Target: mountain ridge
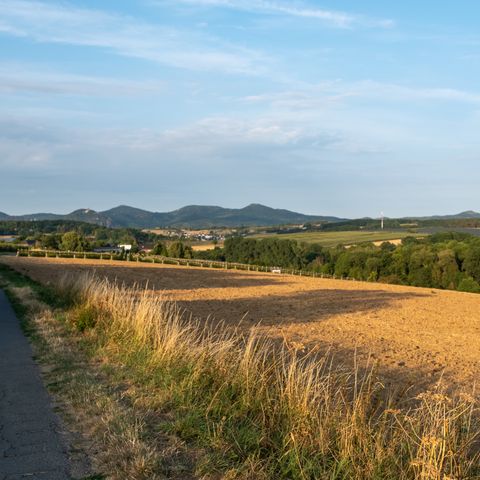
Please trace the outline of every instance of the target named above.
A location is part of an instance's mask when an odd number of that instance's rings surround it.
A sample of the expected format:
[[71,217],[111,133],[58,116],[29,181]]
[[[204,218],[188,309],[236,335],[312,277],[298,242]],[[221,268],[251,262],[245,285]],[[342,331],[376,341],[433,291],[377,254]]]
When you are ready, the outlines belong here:
[[[0,211],[0,221],[22,221],[65,220],[86,222],[114,228],[137,228],[146,229],[175,227],[180,228],[203,228],[251,226],[269,226],[291,224],[301,224],[309,222],[339,222],[349,220],[332,216],[308,215],[284,209],[277,209],[256,203],[252,203],[240,209],[222,207],[214,205],[188,205],[169,212],[154,212],[126,205],[121,205],[99,212],[88,208],[75,210],[67,214],[40,213],[12,216]],[[444,220],[467,219],[480,219],[480,213],[472,210],[467,210],[457,214],[447,215],[437,215],[417,217],[403,217],[413,220]]]
[[304,223],[314,221],[323,222],[340,221],[345,219],[331,216],[308,215],[284,209],[276,209],[256,203],[252,203],[240,209],[228,208],[217,206],[189,205],[170,212],[153,212],[126,205],[120,205],[107,210],[98,212],[91,209],[78,209],[68,214],[38,213],[14,216],[0,213],[0,220],[32,221],[49,220],[66,220],[81,221],[111,227],[142,228],[179,227],[190,228],[203,228],[249,226],[270,226],[274,225]]

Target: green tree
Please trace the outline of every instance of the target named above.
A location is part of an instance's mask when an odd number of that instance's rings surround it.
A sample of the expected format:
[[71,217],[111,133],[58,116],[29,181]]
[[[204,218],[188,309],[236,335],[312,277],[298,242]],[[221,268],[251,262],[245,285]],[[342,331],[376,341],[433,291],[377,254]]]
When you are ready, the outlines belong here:
[[46,234],[41,236],[40,241],[40,246],[43,248],[53,250],[58,250],[60,245],[59,244],[59,237],[56,235],[50,234]]
[[480,245],[472,245],[468,250],[466,254],[465,259],[463,263],[463,268],[466,274],[473,278],[473,280],[480,281]]
[[182,241],[174,241],[168,248],[168,254],[170,257],[177,258],[184,258],[185,256],[185,247]]
[[459,270],[454,250],[446,249],[439,252],[436,260],[432,267],[432,276],[433,286],[446,289],[454,289]]
[[85,251],[87,244],[84,237],[80,235],[75,231],[71,231],[64,234],[61,241],[60,248],[67,251]]
[[153,255],[168,256],[168,250],[164,242],[157,242],[154,246],[151,252]]
[[374,281],[378,280],[380,270],[381,266],[381,260],[382,259],[377,256],[371,256],[366,260],[365,267],[365,271],[366,275],[365,275],[368,281]]
[[415,248],[410,258],[409,267],[409,273],[408,277],[410,284],[417,286],[428,287],[432,286],[432,269],[435,259],[435,254],[426,246],[422,246]]

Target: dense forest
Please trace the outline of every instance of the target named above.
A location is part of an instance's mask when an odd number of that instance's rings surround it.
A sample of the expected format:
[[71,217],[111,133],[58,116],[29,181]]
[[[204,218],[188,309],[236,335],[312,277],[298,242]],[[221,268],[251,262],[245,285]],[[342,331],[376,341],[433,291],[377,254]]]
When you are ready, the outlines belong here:
[[313,244],[303,244],[295,241],[276,238],[256,239],[239,237],[227,239],[223,249],[218,248],[209,252],[198,252],[195,256],[233,262],[301,269],[342,277],[351,277],[359,280],[378,281],[398,284],[475,292],[480,292],[480,238],[460,233],[440,233],[421,239],[407,237],[398,247],[387,242],[378,247],[370,243],[348,248],[342,246],[331,248]]

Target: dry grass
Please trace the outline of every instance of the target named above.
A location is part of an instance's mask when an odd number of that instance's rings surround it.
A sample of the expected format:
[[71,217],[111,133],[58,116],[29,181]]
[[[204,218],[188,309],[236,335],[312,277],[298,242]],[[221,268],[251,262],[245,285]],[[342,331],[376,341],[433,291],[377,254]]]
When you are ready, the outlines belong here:
[[74,297],[77,305],[71,318],[97,346],[106,361],[129,372],[137,394],[143,404],[160,412],[169,411],[169,423],[160,422],[153,431],[169,430],[205,449],[204,460],[197,465],[197,477],[213,471],[221,471],[223,478],[268,479],[428,479],[437,480],[479,478],[477,405],[471,397],[447,397],[439,391],[427,392],[409,402],[393,401],[383,385],[376,381],[372,369],[347,371],[338,368],[329,356],[299,356],[252,332],[246,337],[219,327],[213,329],[184,316],[177,305],[138,289],[129,289],[88,275],[69,281],[62,281],[58,292]]

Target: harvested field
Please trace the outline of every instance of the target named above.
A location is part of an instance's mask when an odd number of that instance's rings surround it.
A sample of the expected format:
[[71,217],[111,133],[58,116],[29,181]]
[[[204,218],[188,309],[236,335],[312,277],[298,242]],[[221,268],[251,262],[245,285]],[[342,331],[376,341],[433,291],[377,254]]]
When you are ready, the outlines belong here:
[[285,340],[289,347],[303,351],[331,347],[339,361],[350,363],[356,350],[360,362],[365,363],[369,355],[378,361],[379,369],[386,381],[405,388],[411,385],[424,388],[436,382],[442,375],[451,387],[462,386],[470,389],[480,373],[480,295],[457,292],[368,283],[298,277],[251,272],[241,272],[108,261],[2,257],[1,261],[41,282],[47,282],[68,272],[75,273],[94,271],[99,275],[131,285],[136,282],[177,301],[196,316],[205,319],[213,317],[231,326],[240,325],[244,330],[260,323],[260,329],[270,336]]
[[223,245],[219,244],[218,245],[211,243],[203,243],[201,244],[195,244],[191,245],[193,250],[196,251],[206,251],[215,249],[216,246],[220,247]]

